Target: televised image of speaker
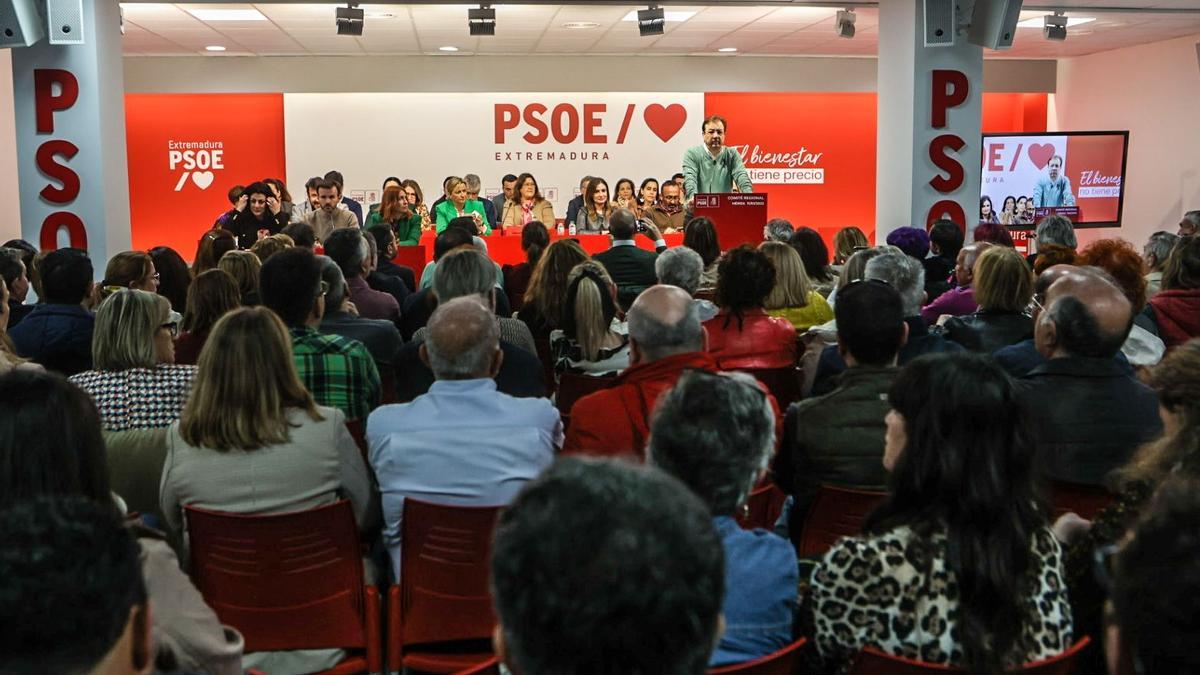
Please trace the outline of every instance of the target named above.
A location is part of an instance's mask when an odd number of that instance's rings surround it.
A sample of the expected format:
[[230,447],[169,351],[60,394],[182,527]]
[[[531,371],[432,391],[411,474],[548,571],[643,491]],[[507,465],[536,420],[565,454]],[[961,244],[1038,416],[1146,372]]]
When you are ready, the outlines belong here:
[[83,0],[46,0],[48,40],[51,44],[64,45],[78,45],[84,43],[83,22]]
[[968,42],[990,49],[997,50],[1012,48],[1023,0],[976,0],[968,33]]
[[0,48],[23,47],[31,46],[41,40],[44,35],[42,17],[36,0],[0,0]]
[[924,47],[949,47],[954,45],[955,41],[956,13],[956,0],[923,0],[924,36]]

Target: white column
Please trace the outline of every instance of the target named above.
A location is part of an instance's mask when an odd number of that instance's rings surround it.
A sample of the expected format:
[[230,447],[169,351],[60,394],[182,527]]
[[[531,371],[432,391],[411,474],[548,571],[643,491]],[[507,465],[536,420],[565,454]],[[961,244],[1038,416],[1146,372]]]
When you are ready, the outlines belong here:
[[880,3],[879,29],[876,218],[876,244],[882,244],[890,232],[905,225],[923,227],[939,217],[950,217],[964,226],[973,226],[978,212],[981,143],[980,138],[983,83],[982,72],[983,61],[982,48],[966,43],[965,32],[958,32],[952,47],[924,47],[924,0],[889,0]]
[[110,0],[83,0],[83,45],[51,45],[46,38],[32,47],[12,49],[13,89],[23,238],[42,248],[86,245],[99,274],[109,256],[130,248],[130,234],[120,22],[118,3]]

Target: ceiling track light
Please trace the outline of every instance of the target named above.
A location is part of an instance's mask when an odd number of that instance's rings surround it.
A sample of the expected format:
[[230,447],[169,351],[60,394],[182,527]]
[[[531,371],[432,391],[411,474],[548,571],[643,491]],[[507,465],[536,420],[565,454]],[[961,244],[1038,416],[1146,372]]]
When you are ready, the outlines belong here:
[[1053,14],[1044,16],[1043,35],[1047,40],[1062,41],[1066,39],[1068,19],[1063,12],[1057,11]]
[[848,8],[845,10],[839,10],[836,15],[835,30],[839,37],[849,39],[855,37],[855,27],[856,15],[852,8]]
[[664,33],[665,21],[665,12],[661,7],[654,5],[650,5],[646,10],[638,10],[637,15],[639,34],[642,36],[662,35]]
[[496,27],[496,10],[485,4],[476,9],[468,9],[468,20],[469,34],[473,36],[494,36]]
[[365,13],[362,9],[356,8],[356,3],[349,3],[346,8],[340,7],[336,8],[336,19],[337,35],[361,36],[363,32]]

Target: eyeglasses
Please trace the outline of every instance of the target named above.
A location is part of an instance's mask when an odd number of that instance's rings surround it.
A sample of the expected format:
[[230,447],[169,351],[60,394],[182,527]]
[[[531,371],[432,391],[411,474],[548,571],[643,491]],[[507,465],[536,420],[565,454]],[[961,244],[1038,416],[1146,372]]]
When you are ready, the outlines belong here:
[[319,289],[317,297],[322,297],[326,296],[330,289],[329,283],[323,280],[319,282]]
[[178,336],[179,330],[179,326],[177,322],[173,321],[160,325],[160,329],[167,329],[173,338]]
[[1045,311],[1043,303],[1045,298],[1039,297],[1041,294],[1036,293],[1031,296],[1031,303],[1037,311]]
[[859,285],[874,284],[890,287],[890,283],[885,280],[872,278],[868,279],[859,278],[850,282],[838,290],[839,294],[843,293],[852,288]]

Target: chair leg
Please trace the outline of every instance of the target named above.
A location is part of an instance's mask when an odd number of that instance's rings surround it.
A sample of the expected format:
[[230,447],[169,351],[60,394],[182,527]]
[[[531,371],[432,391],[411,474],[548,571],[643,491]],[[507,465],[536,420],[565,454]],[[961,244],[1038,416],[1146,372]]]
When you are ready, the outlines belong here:
[[377,674],[383,672],[383,660],[381,616],[382,611],[380,597],[378,590],[375,586],[369,585],[364,588],[366,617],[365,624],[368,670],[373,674]]
[[401,619],[400,604],[400,586],[392,585],[389,589],[387,598],[386,655],[386,661],[389,672],[398,673],[403,670],[401,664],[400,623]]

